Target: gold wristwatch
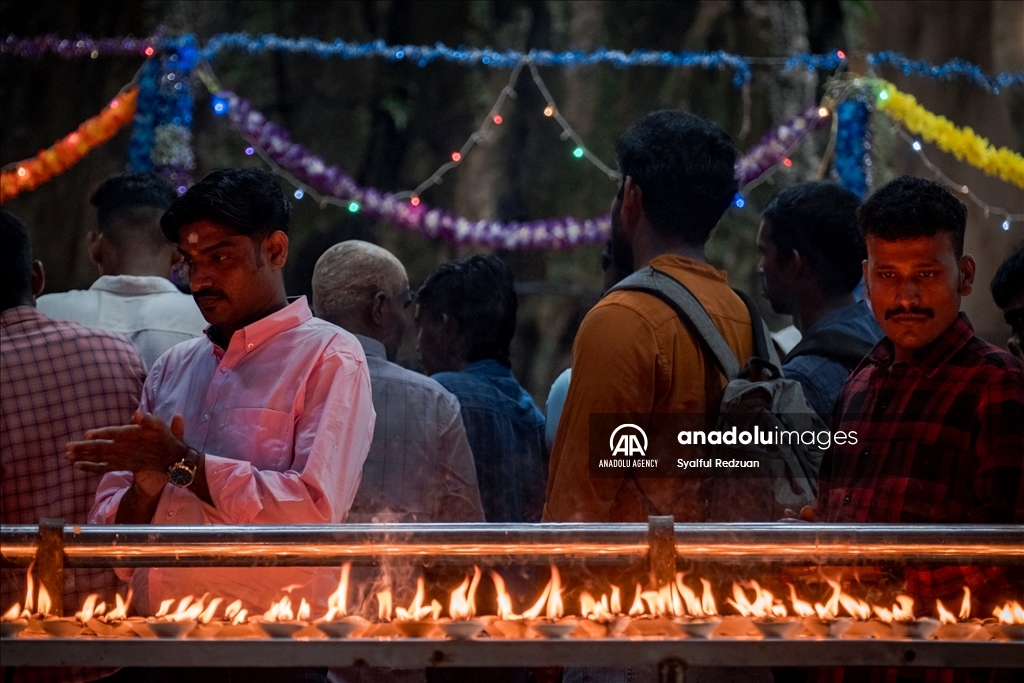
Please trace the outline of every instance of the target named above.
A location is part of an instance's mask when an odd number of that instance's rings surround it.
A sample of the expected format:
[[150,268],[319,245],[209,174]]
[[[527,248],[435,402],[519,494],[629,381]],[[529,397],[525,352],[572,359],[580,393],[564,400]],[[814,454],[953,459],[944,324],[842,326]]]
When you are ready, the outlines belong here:
[[198,465],[198,453],[190,447],[184,457],[170,466],[167,471],[168,480],[173,485],[180,488],[188,488],[194,481]]

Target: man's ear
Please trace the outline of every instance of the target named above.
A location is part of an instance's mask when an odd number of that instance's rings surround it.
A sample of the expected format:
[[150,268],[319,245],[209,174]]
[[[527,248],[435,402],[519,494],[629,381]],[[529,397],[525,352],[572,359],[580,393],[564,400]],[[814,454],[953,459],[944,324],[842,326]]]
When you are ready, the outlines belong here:
[[642,196],[642,190],[633,180],[630,176],[626,176],[623,181],[623,186],[622,191],[623,195],[620,210],[623,227],[627,227],[630,229],[640,221],[643,215]]
[[277,269],[282,269],[287,261],[289,242],[288,236],[282,231],[275,231],[264,239],[261,246],[264,256],[271,266]]
[[90,260],[93,263],[99,265],[101,261],[101,257],[104,239],[102,233],[95,231],[89,231],[86,236],[87,249]]
[[370,321],[376,326],[381,325],[385,316],[384,311],[387,301],[387,297],[386,293],[382,291],[377,291],[372,300],[372,304],[370,308]]
[[34,260],[31,265],[31,293],[33,298],[40,296],[45,288],[45,273],[43,265],[40,260]]
[[961,296],[966,296],[970,295],[973,289],[973,283],[976,272],[976,263],[972,256],[968,255],[964,255],[960,261],[960,292]]

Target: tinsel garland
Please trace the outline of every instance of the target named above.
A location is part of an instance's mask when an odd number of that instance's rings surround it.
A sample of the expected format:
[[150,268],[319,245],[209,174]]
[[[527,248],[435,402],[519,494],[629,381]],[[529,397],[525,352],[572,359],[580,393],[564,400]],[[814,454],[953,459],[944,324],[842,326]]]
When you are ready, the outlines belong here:
[[163,39],[159,56],[151,58],[144,64],[139,76],[140,97],[129,153],[129,169],[136,171],[156,171],[165,176],[183,193],[191,183],[190,172],[196,166],[191,144],[192,113],[194,104],[191,92],[191,73],[198,61],[199,54],[191,35],[178,38]]
[[831,111],[817,105],[810,105],[800,114],[781,126],[766,133],[758,144],[750,149],[737,161],[736,168],[741,189],[780,163],[811,134],[825,125],[830,121]]
[[[325,195],[356,203],[359,212],[431,238],[437,237],[460,244],[509,249],[546,248],[567,248],[579,245],[604,243],[610,233],[610,216],[581,220],[571,217],[507,223],[494,220],[472,221],[429,206],[420,200],[417,205],[376,189],[360,187],[353,178],[334,166],[330,166],[303,146],[292,142],[286,130],[269,121],[246,100],[229,91],[220,91],[211,101],[216,113],[227,115],[233,126],[247,139],[264,151],[272,161],[299,181]],[[742,186],[778,164],[814,130],[822,126],[829,114],[813,106],[791,121],[765,136],[761,143],[738,161],[737,170]]]
[[877,107],[890,117],[899,122],[911,132],[936,145],[945,151],[989,174],[1024,188],[1024,157],[1005,147],[996,148],[986,139],[978,135],[969,127],[958,127],[944,117],[930,112],[919,105],[914,97],[898,90],[894,85],[883,81],[877,99]]
[[138,90],[134,88],[113,98],[100,114],[80,124],[77,129],[47,149],[39,152],[36,157],[11,164],[0,175],[0,204],[25,191],[31,190],[65,171],[79,161],[92,149],[113,137],[117,131],[131,120],[135,110]]
[[867,103],[851,99],[839,103],[836,107],[837,125],[834,166],[836,178],[841,185],[859,196],[864,197],[868,189],[868,174],[870,159],[867,137],[870,112]]
[[[241,50],[251,54],[272,51],[311,54],[321,58],[340,57],[346,59],[380,57],[392,60],[409,60],[423,67],[438,60],[470,66],[480,64],[494,68],[512,68],[522,60],[529,59],[539,66],[564,67],[568,68],[607,63],[619,68],[636,66],[699,67],[712,69],[733,68],[735,85],[741,85],[750,81],[752,58],[723,52],[678,52],[647,50],[622,51],[599,48],[593,52],[536,50],[526,53],[513,50],[498,51],[490,48],[459,47],[451,48],[439,42],[433,46],[389,45],[380,40],[366,43],[345,42],[341,40],[323,41],[309,37],[285,38],[271,34],[252,36],[243,33],[229,34],[214,35],[201,52],[203,58],[210,59],[225,49]],[[75,58],[123,55],[152,56],[164,39],[160,31],[156,36],[140,39],[132,37],[97,39],[82,35],[74,39],[64,39],[52,34],[29,39],[10,35],[0,43],[0,53],[31,57],[53,54],[65,58]],[[1024,71],[985,74],[978,65],[956,57],[938,66],[922,60],[912,60],[895,50],[865,54],[868,66],[874,67],[890,64],[906,75],[939,80],[962,78],[998,95],[1001,88],[1024,85]],[[802,67],[808,70],[835,70],[847,59],[844,52],[838,50],[823,54],[799,53],[788,56],[782,67],[783,73]],[[182,37],[196,42],[193,34]]]

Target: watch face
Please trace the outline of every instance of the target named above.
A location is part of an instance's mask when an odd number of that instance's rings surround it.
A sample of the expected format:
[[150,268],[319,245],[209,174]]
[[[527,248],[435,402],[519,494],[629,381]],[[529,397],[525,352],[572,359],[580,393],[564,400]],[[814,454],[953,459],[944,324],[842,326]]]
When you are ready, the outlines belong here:
[[181,463],[177,463],[168,471],[168,476],[170,483],[178,487],[186,487],[190,485],[194,478],[194,470]]

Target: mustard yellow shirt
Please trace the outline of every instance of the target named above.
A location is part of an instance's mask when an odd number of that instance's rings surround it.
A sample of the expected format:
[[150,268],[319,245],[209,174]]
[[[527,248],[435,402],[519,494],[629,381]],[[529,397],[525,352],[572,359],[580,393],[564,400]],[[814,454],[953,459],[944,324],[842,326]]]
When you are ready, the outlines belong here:
[[[590,478],[589,421],[590,413],[705,413],[706,382],[714,382],[713,393],[720,398],[727,381],[712,361],[705,366],[705,352],[669,305],[652,295],[633,291],[614,291],[602,299],[584,318],[573,345],[572,377],[550,459],[544,521],[579,522],[613,522],[646,521],[648,514],[673,514],[677,521],[703,521],[699,480],[675,478]],[[752,354],[752,331],[749,314],[742,300],[729,287],[726,274],[705,263],[675,255],[659,255],[648,264],[682,282],[703,305],[742,365]]]

